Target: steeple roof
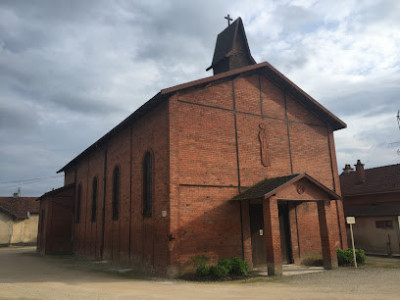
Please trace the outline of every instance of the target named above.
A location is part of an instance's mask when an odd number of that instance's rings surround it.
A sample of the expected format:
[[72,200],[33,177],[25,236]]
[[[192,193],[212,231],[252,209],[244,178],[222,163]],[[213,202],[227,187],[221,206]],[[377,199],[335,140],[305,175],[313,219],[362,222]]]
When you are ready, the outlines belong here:
[[211,66],[207,68],[207,71],[212,68],[215,74],[213,75],[229,71],[234,69],[256,64],[255,61],[251,55],[246,36],[241,18],[239,17],[218,35],[215,49],[213,59]]

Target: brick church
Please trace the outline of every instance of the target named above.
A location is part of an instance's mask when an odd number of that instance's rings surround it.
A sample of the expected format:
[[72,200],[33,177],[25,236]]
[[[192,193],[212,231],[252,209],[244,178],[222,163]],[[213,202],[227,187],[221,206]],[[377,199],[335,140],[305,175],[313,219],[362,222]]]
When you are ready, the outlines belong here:
[[252,268],[266,266],[270,275],[280,275],[283,264],[298,264],[310,257],[322,256],[326,269],[337,267],[336,248],[347,248],[346,235],[336,158],[333,131],[345,128],[346,124],[312,98],[267,62],[256,63],[251,55],[242,21],[239,17],[218,35],[212,63],[213,76],[163,89],[129,116],[58,171],[66,173],[64,186],[40,196],[40,216],[38,240],[38,251],[44,254],[63,252],[111,261],[121,265],[140,267],[153,273],[176,276],[188,270],[193,256],[204,254],[215,260],[234,256],[244,258]]

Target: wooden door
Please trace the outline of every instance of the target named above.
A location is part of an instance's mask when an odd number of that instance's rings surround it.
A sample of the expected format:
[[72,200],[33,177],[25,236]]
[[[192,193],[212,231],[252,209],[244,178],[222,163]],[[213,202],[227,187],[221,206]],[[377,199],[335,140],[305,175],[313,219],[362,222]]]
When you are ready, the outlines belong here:
[[250,218],[251,241],[252,245],[252,255],[253,263],[254,267],[266,264],[266,251],[264,235],[264,228],[263,213],[262,204],[250,204],[249,208]]

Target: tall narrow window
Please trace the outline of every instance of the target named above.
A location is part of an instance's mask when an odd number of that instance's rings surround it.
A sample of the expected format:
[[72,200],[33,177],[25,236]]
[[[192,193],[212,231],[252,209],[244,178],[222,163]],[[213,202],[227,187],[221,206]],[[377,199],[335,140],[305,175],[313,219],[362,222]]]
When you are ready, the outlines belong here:
[[120,188],[120,171],[118,167],[115,167],[113,174],[113,194],[112,209],[113,207],[112,218],[115,220],[117,220],[119,216],[119,208]]
[[152,166],[152,156],[150,152],[147,152],[144,157],[143,168],[143,215],[149,218],[152,214],[152,184],[153,176],[152,171],[153,173]]
[[97,207],[98,183],[97,177],[94,177],[92,184],[92,204],[91,217],[91,221],[94,222],[96,221]]
[[82,187],[80,183],[78,186],[77,198],[76,207],[76,223],[78,223],[80,222],[81,208],[81,201]]

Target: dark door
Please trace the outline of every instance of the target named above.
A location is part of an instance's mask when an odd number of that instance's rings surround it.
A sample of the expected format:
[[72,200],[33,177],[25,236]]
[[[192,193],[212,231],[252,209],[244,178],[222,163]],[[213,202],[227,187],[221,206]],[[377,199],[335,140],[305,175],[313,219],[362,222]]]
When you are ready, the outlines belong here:
[[281,238],[282,263],[287,264],[289,264],[293,262],[292,256],[291,241],[290,233],[289,216],[289,212],[288,205],[286,204],[279,204],[278,203],[280,232]]
[[266,251],[264,235],[263,231],[264,227],[263,215],[262,204],[250,204],[249,208],[250,218],[251,241],[252,247],[252,252],[253,266],[257,266],[266,264]]

